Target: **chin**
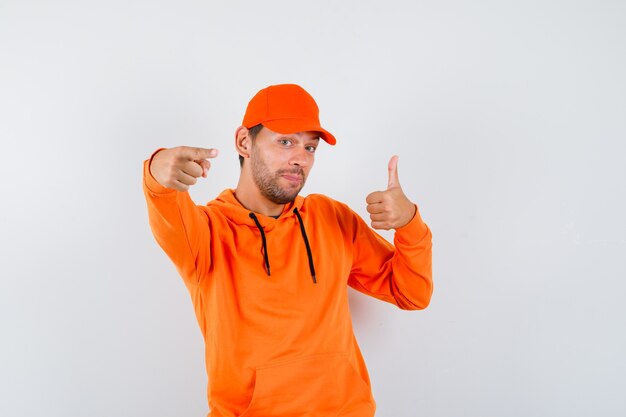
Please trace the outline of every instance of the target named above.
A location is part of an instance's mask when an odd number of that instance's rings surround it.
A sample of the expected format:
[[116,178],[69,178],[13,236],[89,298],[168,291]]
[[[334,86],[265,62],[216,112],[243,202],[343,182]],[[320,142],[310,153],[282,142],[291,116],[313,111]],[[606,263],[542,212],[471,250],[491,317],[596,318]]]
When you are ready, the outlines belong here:
[[279,204],[284,204],[288,203],[293,202],[298,195],[301,189],[301,187],[296,190],[283,190],[283,192],[278,195],[274,195],[272,199],[273,202]]

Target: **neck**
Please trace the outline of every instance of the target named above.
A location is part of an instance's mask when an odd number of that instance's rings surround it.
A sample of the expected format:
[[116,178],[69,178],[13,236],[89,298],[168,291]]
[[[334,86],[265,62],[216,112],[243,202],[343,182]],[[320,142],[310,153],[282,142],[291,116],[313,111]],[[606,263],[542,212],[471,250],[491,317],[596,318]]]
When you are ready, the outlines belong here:
[[263,196],[250,175],[246,175],[245,170],[242,170],[237,187],[235,190],[235,196],[240,203],[247,209],[253,212],[261,214],[269,217],[273,216],[274,217],[278,216],[283,212],[284,204],[275,203]]

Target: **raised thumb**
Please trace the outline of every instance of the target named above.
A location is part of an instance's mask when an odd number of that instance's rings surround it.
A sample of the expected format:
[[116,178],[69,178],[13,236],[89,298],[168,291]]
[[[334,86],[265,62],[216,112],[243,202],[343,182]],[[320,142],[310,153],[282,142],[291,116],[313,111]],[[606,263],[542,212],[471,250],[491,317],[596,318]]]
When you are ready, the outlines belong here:
[[388,185],[387,189],[395,188],[400,186],[399,182],[398,173],[398,162],[399,156],[395,155],[391,157],[388,166]]

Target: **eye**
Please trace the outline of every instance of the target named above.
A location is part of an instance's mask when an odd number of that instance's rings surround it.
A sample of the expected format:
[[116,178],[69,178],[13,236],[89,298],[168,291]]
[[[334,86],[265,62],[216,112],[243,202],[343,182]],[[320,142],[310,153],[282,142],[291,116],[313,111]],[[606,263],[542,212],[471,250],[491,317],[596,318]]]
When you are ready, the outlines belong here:
[[306,146],[306,150],[311,153],[315,153],[316,149],[316,147],[314,146]]
[[287,139],[280,139],[278,140],[279,144],[280,144],[284,146],[288,146],[291,145],[291,141]]

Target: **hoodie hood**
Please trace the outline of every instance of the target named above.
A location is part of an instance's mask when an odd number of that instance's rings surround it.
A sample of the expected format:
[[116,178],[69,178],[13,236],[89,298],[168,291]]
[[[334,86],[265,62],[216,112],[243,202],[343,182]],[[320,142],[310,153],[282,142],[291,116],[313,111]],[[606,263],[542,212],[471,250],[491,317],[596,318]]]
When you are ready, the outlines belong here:
[[[249,215],[253,212],[242,205],[235,196],[235,189],[226,189],[220,193],[216,199],[209,202],[206,206],[216,208],[224,215],[236,224],[241,225],[246,225],[250,227],[257,228],[255,221]],[[266,232],[271,231],[277,224],[295,216],[294,209],[301,213],[307,212],[303,206],[304,198],[299,195],[292,202],[285,204],[283,210],[277,220],[273,217],[257,213],[254,213]]]
[[311,277],[314,284],[317,282],[312,252],[302,217],[300,213],[304,212],[303,207],[304,198],[298,195],[292,202],[285,204],[281,213],[278,218],[255,213],[241,205],[241,203],[237,200],[233,189],[226,189],[216,199],[208,203],[207,206],[216,208],[225,216],[236,224],[243,225],[258,229],[262,246],[264,267],[267,275],[271,277],[271,271],[266,234],[279,224],[295,217],[299,227],[306,250]]

